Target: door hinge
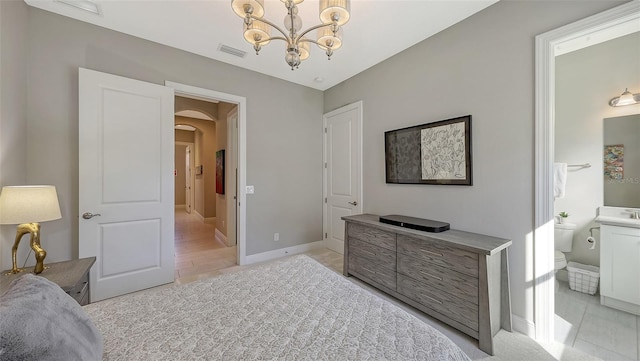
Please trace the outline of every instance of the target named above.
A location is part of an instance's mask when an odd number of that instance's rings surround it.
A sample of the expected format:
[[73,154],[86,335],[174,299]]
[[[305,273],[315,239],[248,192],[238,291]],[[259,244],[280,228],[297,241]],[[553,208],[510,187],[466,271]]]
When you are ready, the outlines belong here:
[[324,168],[327,168],[327,162],[324,163]]
[[328,234],[326,232],[325,235],[325,239],[328,238]]
[[324,128],[325,135],[327,132],[327,128]]
[[327,203],[327,198],[325,196],[325,203]]

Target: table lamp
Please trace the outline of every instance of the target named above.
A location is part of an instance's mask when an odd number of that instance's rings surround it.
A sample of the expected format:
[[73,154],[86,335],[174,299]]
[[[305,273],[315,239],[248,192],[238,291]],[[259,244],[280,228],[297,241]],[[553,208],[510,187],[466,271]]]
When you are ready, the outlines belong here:
[[24,270],[17,267],[17,252],[20,241],[25,234],[31,234],[30,245],[35,254],[36,262],[34,273],[39,275],[44,269],[44,260],[46,256],[46,251],[40,246],[40,224],[37,222],[42,222],[60,219],[61,215],[55,186],[47,185],[40,185],[36,186],[4,186],[0,194],[0,224],[18,224],[16,237],[12,249],[12,258],[13,264],[12,269],[8,274],[15,274]]

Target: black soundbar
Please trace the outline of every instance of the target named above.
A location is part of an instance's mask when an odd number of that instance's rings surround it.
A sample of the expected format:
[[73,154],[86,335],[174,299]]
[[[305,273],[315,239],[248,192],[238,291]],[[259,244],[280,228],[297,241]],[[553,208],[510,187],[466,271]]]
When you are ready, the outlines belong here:
[[379,216],[379,222],[389,224],[406,228],[429,232],[434,233],[438,233],[446,231],[450,229],[450,224],[446,222],[437,221],[406,216],[398,215],[389,215],[385,216]]

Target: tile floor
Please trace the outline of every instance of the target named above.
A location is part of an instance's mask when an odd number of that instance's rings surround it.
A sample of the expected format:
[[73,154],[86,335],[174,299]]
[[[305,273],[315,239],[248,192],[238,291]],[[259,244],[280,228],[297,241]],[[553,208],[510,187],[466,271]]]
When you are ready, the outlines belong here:
[[228,247],[222,242],[215,239],[215,225],[202,222],[194,213],[190,214],[183,210],[177,209],[175,213],[175,278],[179,279],[231,267],[236,265],[236,247]]
[[583,351],[607,361],[640,361],[640,316],[638,316],[601,305],[599,294],[591,295],[571,290],[567,282],[559,281],[559,287],[556,292],[555,301],[556,316],[555,321],[556,326],[555,335],[556,341]]

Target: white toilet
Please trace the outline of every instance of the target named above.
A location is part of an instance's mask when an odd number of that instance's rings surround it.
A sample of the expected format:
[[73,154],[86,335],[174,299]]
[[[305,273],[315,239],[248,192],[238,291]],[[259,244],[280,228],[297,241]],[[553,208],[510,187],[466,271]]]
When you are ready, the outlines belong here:
[[567,263],[565,255],[563,252],[570,252],[572,249],[572,244],[573,240],[574,232],[576,228],[576,224],[575,224],[565,222],[561,224],[556,223],[554,232],[555,254],[555,270],[556,274],[560,269],[567,267]]

